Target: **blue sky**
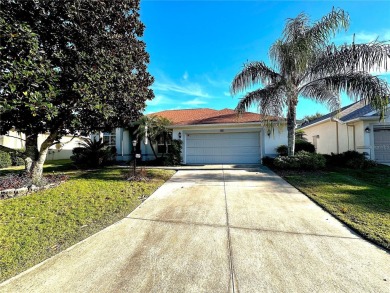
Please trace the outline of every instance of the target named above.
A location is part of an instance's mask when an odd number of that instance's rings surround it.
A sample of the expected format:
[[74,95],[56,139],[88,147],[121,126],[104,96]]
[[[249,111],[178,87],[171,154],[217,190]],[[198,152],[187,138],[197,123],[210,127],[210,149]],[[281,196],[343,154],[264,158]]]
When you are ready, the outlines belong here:
[[[273,42],[280,37],[287,18],[292,18],[305,11],[314,22],[331,11],[332,7],[343,8],[350,16],[350,26],[347,32],[339,33],[334,40],[338,44],[351,43],[353,34],[357,43],[368,42],[378,38],[382,40],[390,40],[390,1],[240,1],[165,1],[141,0],[141,19],[146,26],[144,37],[150,57],[149,72],[156,78],[153,87],[155,99],[147,103],[146,113],[150,113],[170,109],[207,108],[221,109],[226,108],[234,109],[242,95],[232,97],[229,92],[230,83],[236,74],[241,70],[244,63],[248,61],[264,61],[270,65],[268,51]],[[325,106],[308,100],[300,99],[297,111],[297,118],[318,112],[324,114],[329,111]],[[342,105],[349,105],[352,101],[343,94]],[[382,76],[390,82],[390,73]],[[256,107],[250,110],[256,111]]]

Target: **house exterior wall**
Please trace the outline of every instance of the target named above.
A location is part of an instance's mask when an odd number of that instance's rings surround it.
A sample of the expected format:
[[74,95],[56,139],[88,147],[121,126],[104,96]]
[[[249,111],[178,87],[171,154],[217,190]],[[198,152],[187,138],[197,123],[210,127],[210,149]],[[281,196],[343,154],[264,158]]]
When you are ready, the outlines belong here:
[[[306,127],[302,129],[305,133],[308,141],[316,145],[317,152],[322,154],[341,153],[350,150],[355,150],[366,155],[370,159],[375,160],[374,131],[375,126],[390,126],[390,117],[388,112],[384,121],[378,121],[378,118],[374,117],[372,118],[364,117],[345,123],[327,120],[321,123]],[[338,141],[337,138],[337,130],[338,132]],[[336,129],[336,124],[339,127]]]
[[[61,138],[60,143],[52,146],[49,149],[46,160],[48,161],[52,160],[69,159],[72,154],[73,148],[78,147],[82,140],[79,138],[71,136],[65,136]],[[0,144],[7,147],[15,149],[21,149],[25,148],[25,136],[23,133],[19,133],[15,131],[9,131],[8,135],[0,136]],[[48,135],[46,134],[38,134],[38,148],[39,148]]]
[[275,129],[275,132],[269,136],[265,134],[265,132],[260,125],[249,125],[244,127],[240,125],[203,125],[199,127],[188,126],[184,126],[180,128],[175,128],[172,135],[173,139],[179,139],[179,132],[181,135],[181,140],[183,141],[182,148],[182,158],[184,165],[186,162],[186,135],[193,133],[218,133],[225,132],[223,133],[236,132],[260,132],[260,151],[261,157],[268,156],[276,156],[276,152],[275,148],[280,145],[287,144],[287,130],[285,126],[280,129]]

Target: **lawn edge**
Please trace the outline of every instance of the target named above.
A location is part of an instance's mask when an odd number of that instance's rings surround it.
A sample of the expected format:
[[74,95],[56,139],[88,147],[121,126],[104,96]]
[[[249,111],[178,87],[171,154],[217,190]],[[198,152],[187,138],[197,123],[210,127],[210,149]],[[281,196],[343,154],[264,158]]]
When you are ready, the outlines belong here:
[[360,236],[360,237],[374,245],[378,248],[383,250],[388,253],[390,253],[390,248],[387,248],[374,240],[368,237],[349,224],[345,222],[338,216],[331,212],[327,207],[320,203],[316,201],[313,197],[302,190],[297,186],[290,182],[283,176],[279,175],[278,173],[271,169],[270,170],[280,177],[286,182],[295,188],[300,192],[303,194],[311,201],[325,211],[331,215],[340,222],[353,232]]

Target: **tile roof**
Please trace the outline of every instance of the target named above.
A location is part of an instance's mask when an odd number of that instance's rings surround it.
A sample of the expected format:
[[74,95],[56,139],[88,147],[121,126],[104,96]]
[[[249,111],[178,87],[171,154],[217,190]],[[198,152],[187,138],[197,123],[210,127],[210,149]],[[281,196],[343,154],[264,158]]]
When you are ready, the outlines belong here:
[[[307,123],[303,123],[300,127],[306,127],[332,117],[338,118],[340,120],[344,122],[364,116],[373,111],[374,111],[370,104],[367,104],[362,100],[359,101],[354,103],[350,105],[344,107],[337,111],[332,112],[322,116]],[[375,116],[377,114],[375,114],[371,116]]]
[[[238,116],[236,111],[229,109],[216,110],[207,108],[201,108],[199,109],[170,110],[169,110],[148,114],[151,115],[160,116],[169,119],[173,125],[186,125],[209,124],[241,123],[258,122],[261,120],[262,115],[256,113],[246,112]],[[276,118],[271,119],[276,121]]]

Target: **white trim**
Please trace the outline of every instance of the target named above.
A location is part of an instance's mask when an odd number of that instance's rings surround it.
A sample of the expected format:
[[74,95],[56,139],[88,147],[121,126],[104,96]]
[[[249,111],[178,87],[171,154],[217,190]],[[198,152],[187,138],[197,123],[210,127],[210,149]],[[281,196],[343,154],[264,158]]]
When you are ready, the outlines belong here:
[[[246,123],[223,123],[207,124],[203,124],[183,125],[170,125],[169,128],[173,129],[177,129],[196,128],[211,128],[230,127],[234,127],[241,128],[239,127],[258,126],[262,126],[264,125],[260,122],[248,122]],[[281,122],[272,122],[273,124],[277,124]]]

